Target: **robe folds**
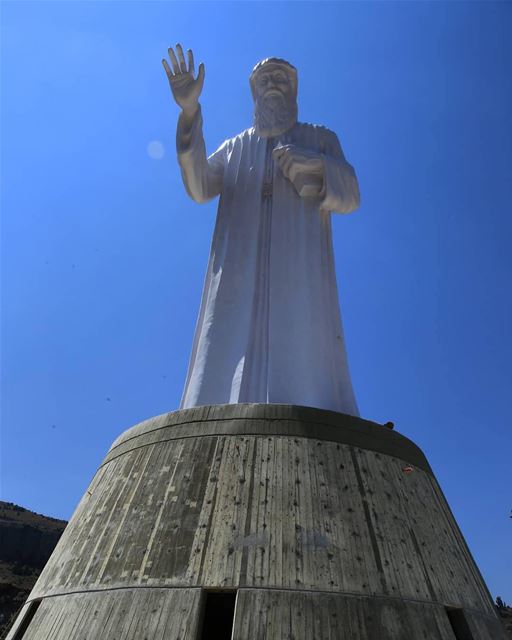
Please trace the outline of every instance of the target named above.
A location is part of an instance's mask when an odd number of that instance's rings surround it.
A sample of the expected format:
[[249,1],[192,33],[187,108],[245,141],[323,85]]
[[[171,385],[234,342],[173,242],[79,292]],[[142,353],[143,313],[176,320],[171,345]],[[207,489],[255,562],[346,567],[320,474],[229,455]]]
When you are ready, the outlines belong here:
[[[199,110],[191,124],[179,118],[177,137],[178,159],[187,193],[197,202],[203,202],[220,195],[218,210],[208,266],[181,408],[221,403],[279,403],[309,406],[359,415],[350,378],[339,307],[332,242],[330,212],[351,212],[359,203],[358,183],[353,169],[345,160],[336,135],[324,127],[299,123],[275,139],[259,137],[252,128],[225,142],[207,159],[202,131],[202,118]],[[291,144],[321,154],[324,172],[322,189],[317,197],[300,197],[291,183],[272,159],[272,149],[282,144]]]

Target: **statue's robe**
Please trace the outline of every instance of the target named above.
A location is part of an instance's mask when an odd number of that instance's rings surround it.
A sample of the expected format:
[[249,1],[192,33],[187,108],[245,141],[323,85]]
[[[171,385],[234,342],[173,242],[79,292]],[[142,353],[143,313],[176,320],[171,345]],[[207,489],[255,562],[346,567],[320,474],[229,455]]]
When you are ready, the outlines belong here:
[[[201,304],[181,407],[226,403],[280,403],[310,406],[359,415],[350,379],[339,308],[332,242],[330,212],[352,212],[359,204],[358,182],[353,169],[345,160],[336,135],[324,127],[300,123],[276,138],[259,137],[252,128],[225,142],[210,157],[206,157],[200,110],[190,125],[180,118],[177,135],[178,158],[187,192],[198,203],[221,195]],[[320,154],[323,160],[323,187],[318,197],[302,198],[272,159],[272,150],[280,144],[292,144]]]

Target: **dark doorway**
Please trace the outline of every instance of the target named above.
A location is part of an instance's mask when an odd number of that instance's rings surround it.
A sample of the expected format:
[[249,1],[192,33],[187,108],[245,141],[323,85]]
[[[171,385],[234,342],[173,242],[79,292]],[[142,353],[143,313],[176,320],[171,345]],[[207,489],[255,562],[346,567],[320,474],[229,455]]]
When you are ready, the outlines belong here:
[[199,637],[202,640],[231,640],[233,627],[236,596],[236,592],[218,591],[207,591],[204,596],[205,599],[202,631]]
[[30,602],[22,620],[22,621],[14,635],[12,640],[21,640],[25,634],[25,633],[34,617],[41,602],[41,600],[35,600]]
[[474,640],[473,636],[471,632],[463,610],[462,608],[446,608],[447,615],[451,625],[456,640]]

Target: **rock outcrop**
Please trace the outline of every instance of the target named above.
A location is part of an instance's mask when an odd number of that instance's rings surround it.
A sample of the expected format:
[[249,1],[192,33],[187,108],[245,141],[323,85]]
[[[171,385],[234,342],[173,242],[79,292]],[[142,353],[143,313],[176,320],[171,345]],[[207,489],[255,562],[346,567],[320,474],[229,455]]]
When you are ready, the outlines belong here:
[[3,636],[11,621],[26,599],[59,539],[67,523],[63,521],[35,513],[11,503],[0,501],[0,638]]

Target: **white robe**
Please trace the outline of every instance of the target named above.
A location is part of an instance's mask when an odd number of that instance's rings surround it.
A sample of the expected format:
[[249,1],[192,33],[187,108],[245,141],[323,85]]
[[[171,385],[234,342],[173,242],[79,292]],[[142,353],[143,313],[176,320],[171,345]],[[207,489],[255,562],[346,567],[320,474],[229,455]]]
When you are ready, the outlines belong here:
[[[178,158],[187,192],[196,202],[204,202],[220,194],[220,198],[205,283],[181,408],[222,403],[279,403],[310,406],[359,415],[350,379],[339,308],[332,242],[330,212],[348,213],[359,205],[358,183],[353,169],[345,160],[336,135],[324,127],[300,123],[276,138],[260,138],[252,128],[225,142],[210,157],[206,157],[200,110],[190,127],[180,118],[177,135]],[[292,144],[322,154],[325,184],[319,198],[301,198],[271,158],[272,149],[279,145]],[[270,183],[272,192],[263,194],[263,185]]]

